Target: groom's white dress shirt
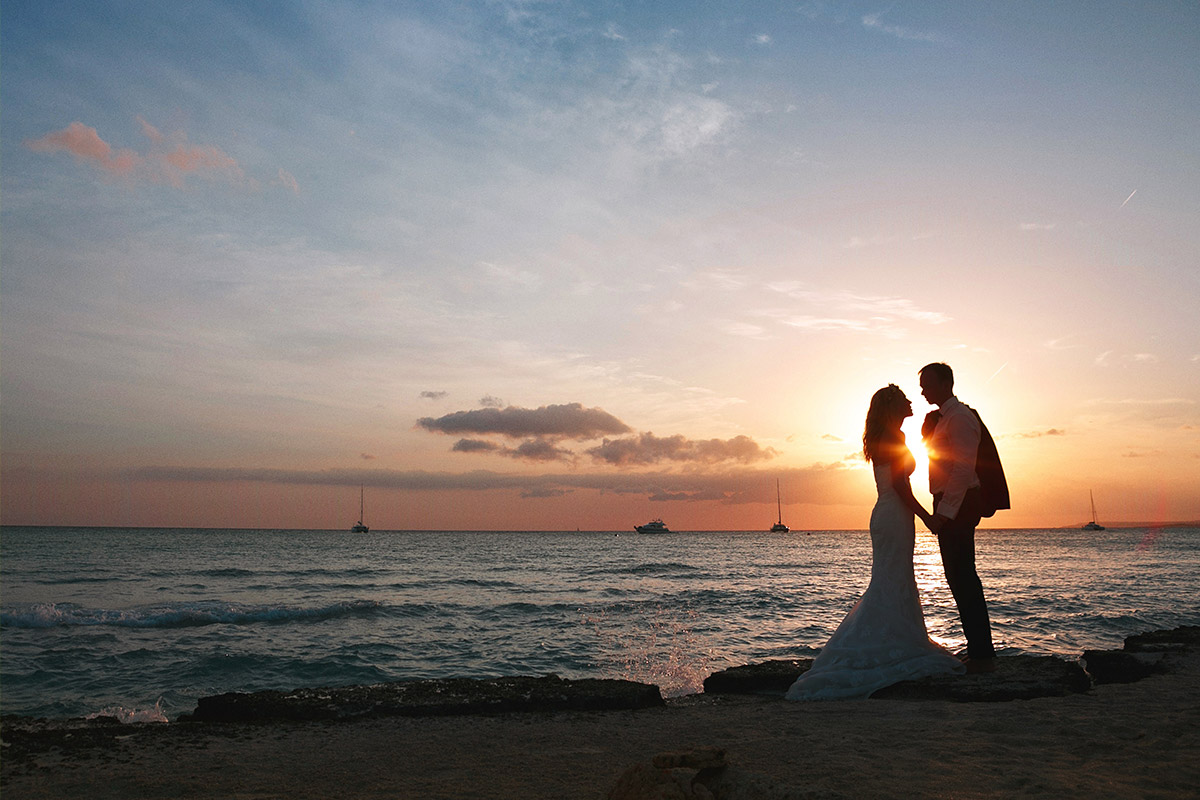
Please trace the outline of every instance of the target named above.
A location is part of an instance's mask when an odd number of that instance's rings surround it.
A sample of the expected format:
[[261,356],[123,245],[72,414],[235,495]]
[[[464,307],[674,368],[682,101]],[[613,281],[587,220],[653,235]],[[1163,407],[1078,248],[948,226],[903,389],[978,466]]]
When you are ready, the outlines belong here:
[[935,512],[952,520],[956,517],[967,491],[981,485],[974,468],[981,438],[980,422],[975,414],[953,395],[939,406],[941,417],[928,443],[929,455],[929,481],[931,494],[943,493],[943,497]]

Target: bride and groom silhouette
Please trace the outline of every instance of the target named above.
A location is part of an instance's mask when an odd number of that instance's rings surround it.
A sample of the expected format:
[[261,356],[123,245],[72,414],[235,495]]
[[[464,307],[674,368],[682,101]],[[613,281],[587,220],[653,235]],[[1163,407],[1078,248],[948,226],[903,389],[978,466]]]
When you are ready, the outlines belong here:
[[[922,396],[938,409],[928,414],[921,431],[929,452],[929,479],[934,511],[928,512],[914,496],[909,481],[916,464],[900,426],[912,413],[912,403],[894,383],[877,391],[871,399],[863,435],[863,456],[872,464],[878,498],[871,515],[872,567],[870,584],[815,659],[810,669],[796,680],[785,695],[792,700],[861,698],[897,682],[938,674],[993,672],[994,650],[984,592],[975,567],[974,532],[981,518],[1009,506],[1007,487],[994,442],[976,412],[953,396],[953,370],[944,363],[930,363],[919,371]],[[947,581],[958,608],[968,651],[961,659],[928,637],[914,573],[915,516],[937,536]]]

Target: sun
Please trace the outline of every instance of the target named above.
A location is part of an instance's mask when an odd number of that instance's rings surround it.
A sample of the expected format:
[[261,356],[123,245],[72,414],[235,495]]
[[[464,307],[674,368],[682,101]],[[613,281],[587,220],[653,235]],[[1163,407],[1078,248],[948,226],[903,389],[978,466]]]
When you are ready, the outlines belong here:
[[914,491],[919,497],[922,491],[927,492],[927,480],[929,459],[927,450],[921,438],[921,417],[915,414],[904,421],[902,427],[909,448],[912,452],[916,465],[911,481]]

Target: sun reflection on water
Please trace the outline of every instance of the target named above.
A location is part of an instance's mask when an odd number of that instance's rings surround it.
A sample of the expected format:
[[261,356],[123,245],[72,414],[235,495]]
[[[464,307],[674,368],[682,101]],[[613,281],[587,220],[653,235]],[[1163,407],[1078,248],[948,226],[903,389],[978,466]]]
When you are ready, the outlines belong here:
[[929,531],[918,530],[914,550],[914,573],[920,594],[927,627],[931,639],[946,648],[955,650],[965,646],[965,640],[958,629],[957,608],[945,579],[937,540]]

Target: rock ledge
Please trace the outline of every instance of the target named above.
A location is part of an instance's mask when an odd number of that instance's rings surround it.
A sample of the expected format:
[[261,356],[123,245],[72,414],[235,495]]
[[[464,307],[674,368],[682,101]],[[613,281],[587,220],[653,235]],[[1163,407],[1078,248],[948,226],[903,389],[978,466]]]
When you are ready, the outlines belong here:
[[180,716],[179,721],[252,721],[283,720],[302,721],[391,716],[439,716],[522,711],[595,710],[635,709],[663,706],[664,701],[657,686],[622,680],[565,680],[553,674],[540,677],[505,677],[489,679],[450,679],[401,681],[362,686],[298,689],[287,693],[269,690],[250,693],[228,693],[199,699],[195,713]]

